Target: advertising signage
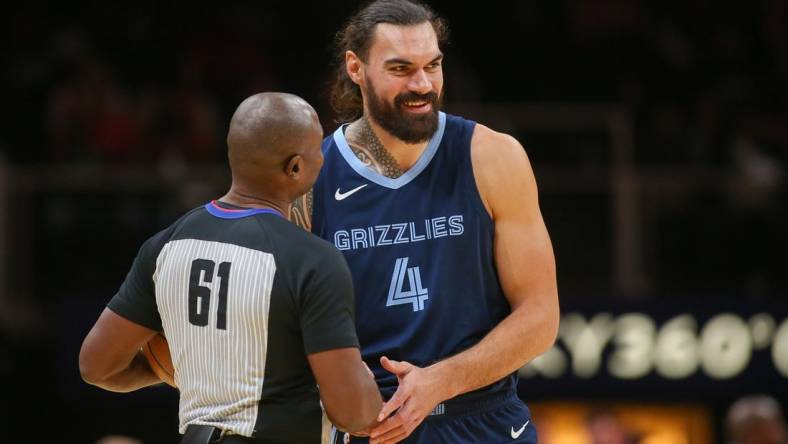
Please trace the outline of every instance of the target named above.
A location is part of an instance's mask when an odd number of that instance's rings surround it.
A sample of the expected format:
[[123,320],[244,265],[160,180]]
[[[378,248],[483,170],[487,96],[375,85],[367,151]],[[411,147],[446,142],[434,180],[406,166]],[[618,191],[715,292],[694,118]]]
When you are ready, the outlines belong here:
[[695,303],[686,307],[670,304],[617,307],[563,307],[558,339],[552,348],[520,370],[521,390],[525,396],[609,396],[668,399],[707,398],[728,398],[753,392],[766,393],[781,397],[788,395],[788,316],[784,307],[757,304],[715,303],[712,299],[708,305]]

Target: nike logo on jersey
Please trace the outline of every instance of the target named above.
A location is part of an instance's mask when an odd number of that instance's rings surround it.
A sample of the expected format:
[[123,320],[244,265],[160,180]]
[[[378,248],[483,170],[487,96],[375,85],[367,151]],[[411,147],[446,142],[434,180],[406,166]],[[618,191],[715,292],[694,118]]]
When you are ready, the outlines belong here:
[[334,196],[337,201],[340,201],[345,199],[361,189],[367,186],[369,184],[364,184],[355,188],[344,193],[340,192],[340,188],[337,188],[337,189]]
[[512,439],[516,439],[520,437],[520,436],[524,431],[526,427],[530,422],[530,420],[529,420],[525,422],[525,424],[518,430],[516,432],[512,426],[511,431],[511,437]]

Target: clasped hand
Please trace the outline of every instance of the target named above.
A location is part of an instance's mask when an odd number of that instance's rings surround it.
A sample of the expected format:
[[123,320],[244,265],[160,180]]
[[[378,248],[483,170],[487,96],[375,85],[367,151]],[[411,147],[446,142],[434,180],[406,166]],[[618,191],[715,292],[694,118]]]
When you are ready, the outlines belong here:
[[430,367],[422,368],[407,362],[390,360],[386,357],[381,357],[381,363],[384,369],[396,375],[399,383],[398,388],[394,394],[383,406],[377,419],[378,423],[367,431],[370,444],[393,444],[401,441],[408,437],[413,431],[431,412],[439,403],[445,399],[444,395],[446,382]]

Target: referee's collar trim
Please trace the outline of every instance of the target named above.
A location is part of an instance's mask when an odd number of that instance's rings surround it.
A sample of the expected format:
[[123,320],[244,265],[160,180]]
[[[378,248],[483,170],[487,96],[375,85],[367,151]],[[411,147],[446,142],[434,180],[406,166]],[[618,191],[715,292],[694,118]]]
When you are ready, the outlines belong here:
[[284,218],[283,214],[276,210],[271,208],[247,208],[231,209],[220,206],[217,200],[213,200],[204,206],[207,211],[212,215],[224,219],[237,219],[258,214],[273,214],[278,216]]

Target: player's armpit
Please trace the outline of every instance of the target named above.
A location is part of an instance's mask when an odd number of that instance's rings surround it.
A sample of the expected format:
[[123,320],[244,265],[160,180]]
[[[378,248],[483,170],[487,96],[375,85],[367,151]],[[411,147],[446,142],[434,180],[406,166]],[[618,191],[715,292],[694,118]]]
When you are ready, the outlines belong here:
[[308,192],[298,198],[291,204],[289,218],[291,222],[307,231],[311,231],[311,219],[313,204],[313,191],[309,190]]
[[382,406],[382,400],[376,384],[361,360],[359,350],[354,347],[349,347],[330,350],[309,354],[308,359],[314,375],[319,387],[321,400],[329,418],[339,429],[349,432],[358,432],[366,429],[375,422],[377,416]]

